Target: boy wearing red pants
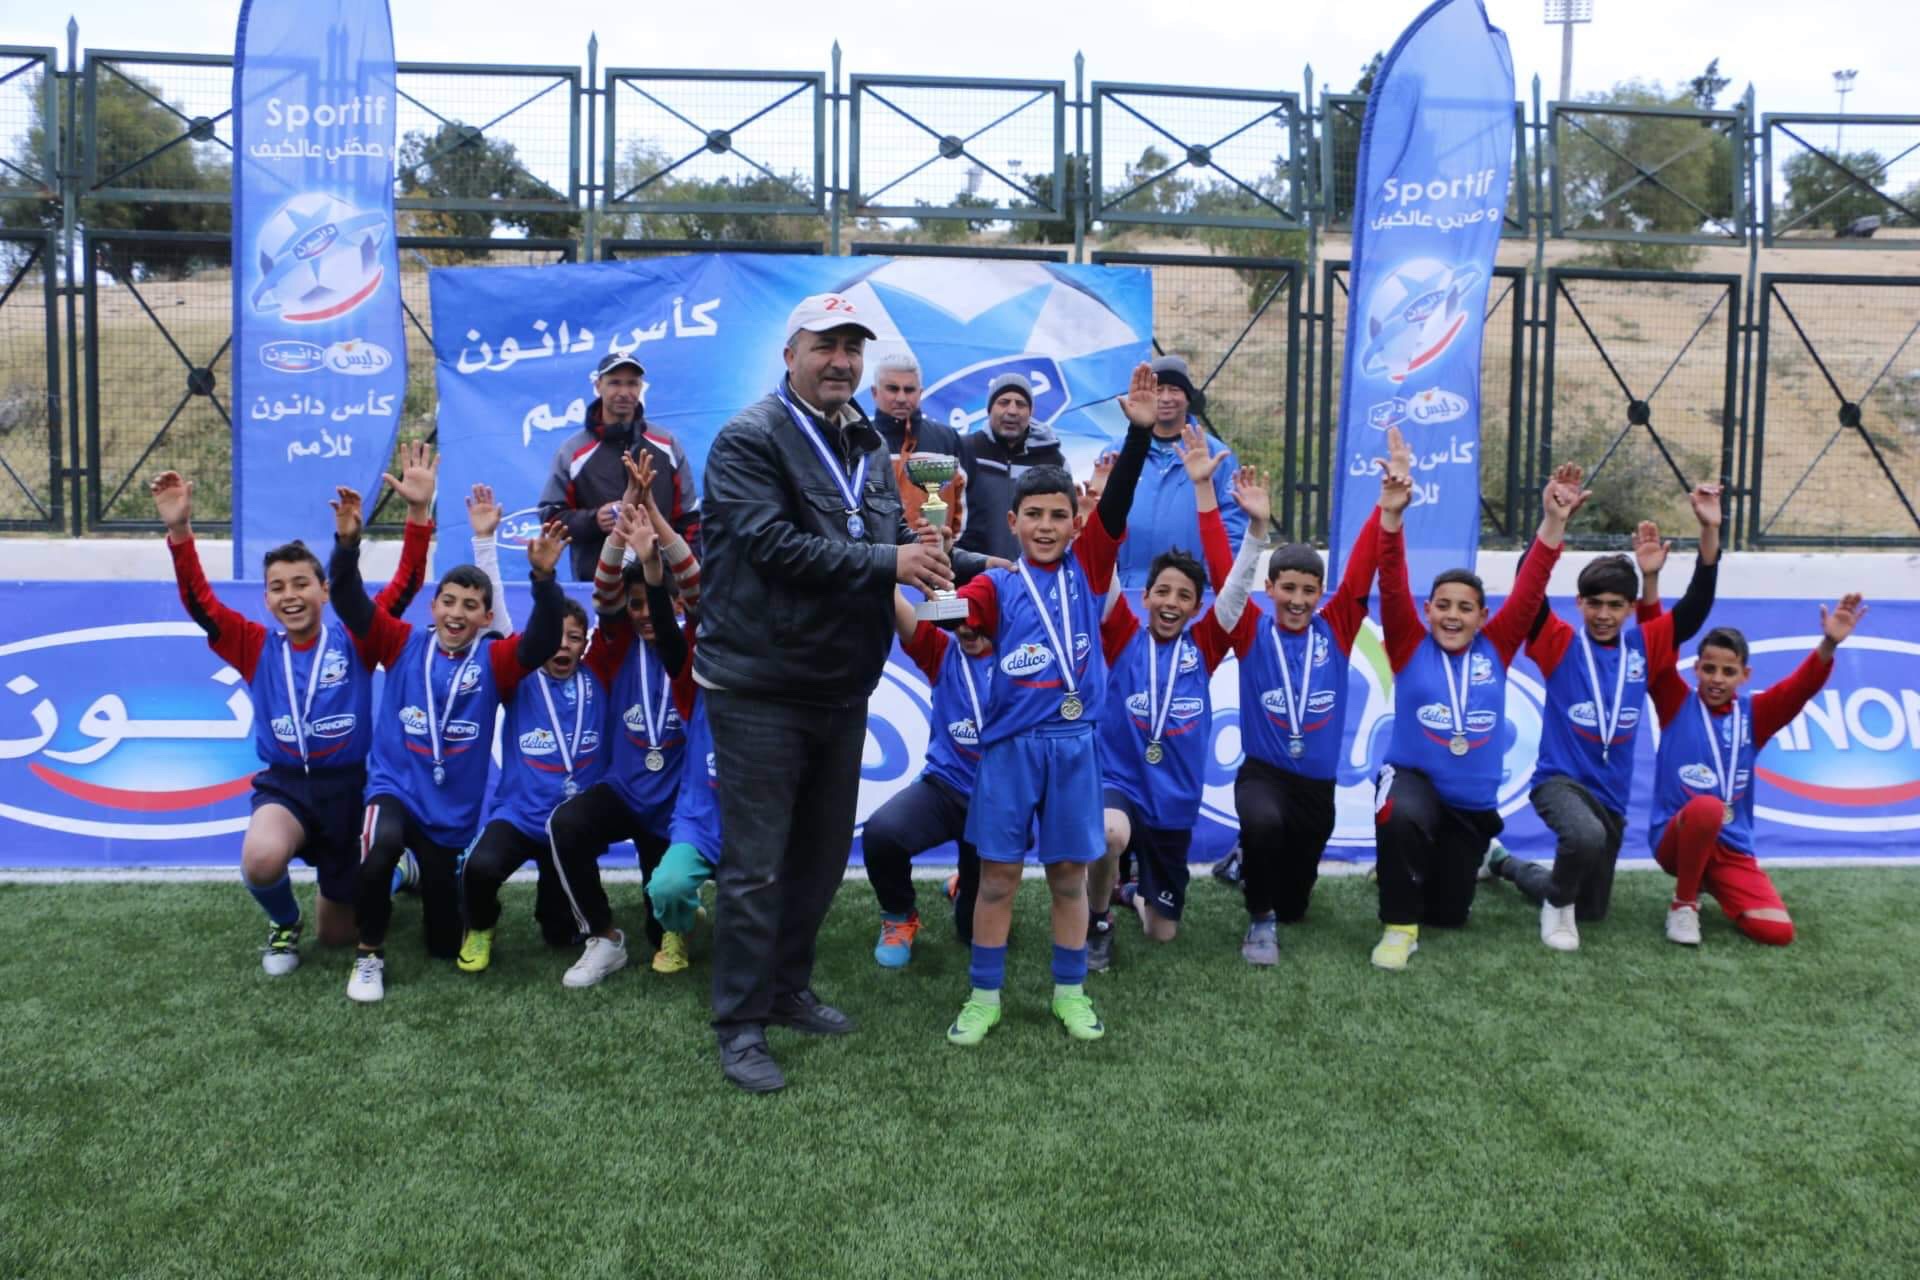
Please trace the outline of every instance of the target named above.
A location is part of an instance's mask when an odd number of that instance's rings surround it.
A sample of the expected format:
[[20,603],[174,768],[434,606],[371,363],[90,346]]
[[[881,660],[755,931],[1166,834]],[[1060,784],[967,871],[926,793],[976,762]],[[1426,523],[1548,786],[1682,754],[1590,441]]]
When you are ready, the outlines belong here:
[[1701,642],[1696,663],[1697,691],[1689,691],[1676,672],[1655,686],[1653,694],[1663,729],[1658,755],[1649,835],[1658,863],[1677,879],[1666,922],[1668,940],[1696,947],[1701,941],[1697,900],[1702,889],[1711,894],[1742,934],[1765,945],[1788,945],[1794,937],[1793,924],[1774,885],[1754,856],[1752,779],[1759,748],[1786,726],[1828,679],[1835,651],[1867,611],[1859,593],[1850,593],[1831,610],[1820,605],[1823,639],[1791,675],[1758,694],[1741,694],[1740,688],[1750,677],[1747,640],[1739,631],[1724,626],[1710,630]]

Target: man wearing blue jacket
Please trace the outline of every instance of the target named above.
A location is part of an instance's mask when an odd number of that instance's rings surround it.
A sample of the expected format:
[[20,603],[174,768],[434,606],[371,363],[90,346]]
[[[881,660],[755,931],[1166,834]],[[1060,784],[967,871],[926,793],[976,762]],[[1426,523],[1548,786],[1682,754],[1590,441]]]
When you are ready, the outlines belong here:
[[1154,557],[1173,546],[1197,553],[1201,543],[1192,486],[1177,449],[1183,427],[1190,423],[1202,427],[1209,454],[1228,454],[1214,471],[1212,482],[1231,547],[1237,550],[1246,533],[1247,517],[1231,495],[1238,462],[1224,442],[1203,428],[1196,415],[1204,412],[1205,395],[1193,384],[1186,361],[1178,355],[1163,355],[1150,363],[1159,388],[1151,446],[1128,519],[1130,535],[1119,551],[1118,574],[1123,588],[1145,589]]

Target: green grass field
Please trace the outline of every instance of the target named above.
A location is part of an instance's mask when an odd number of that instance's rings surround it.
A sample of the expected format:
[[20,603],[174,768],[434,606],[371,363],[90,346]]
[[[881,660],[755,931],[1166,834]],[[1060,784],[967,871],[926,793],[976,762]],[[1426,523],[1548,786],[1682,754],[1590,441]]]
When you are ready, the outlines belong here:
[[[822,937],[819,990],[862,1020],[857,1036],[826,1042],[773,1031],[790,1089],[756,1099],[722,1084],[705,1024],[705,939],[690,974],[665,979],[640,966],[582,993],[558,985],[569,958],[539,946],[527,887],[510,886],[494,969],[477,979],[423,959],[413,903],[402,901],[385,1005],[355,1008],[345,999],[346,957],[312,949],[296,976],[271,981],[258,970],[259,912],[235,885],[0,886],[8,944],[0,954],[0,1276],[1221,1276],[1910,1277],[1920,1273],[1920,998],[1914,983],[1916,870],[1778,872],[1802,932],[1784,952],[1750,945],[1715,915],[1697,953],[1661,940],[1666,877],[1623,874],[1612,922],[1588,930],[1575,957],[1541,948],[1534,913],[1505,886],[1485,893],[1469,931],[1430,935],[1404,975],[1371,971],[1372,886],[1354,879],[1323,882],[1311,925],[1283,931],[1281,967],[1254,973],[1237,958],[1238,900],[1202,877],[1183,938],[1151,953],[1132,929],[1093,990],[1110,1032],[1102,1043],[1070,1044],[1047,1013],[1044,894],[1029,884],[1018,906],[1006,1020],[977,1051],[950,1049],[940,1034],[965,994],[965,956],[942,921],[929,927],[907,972],[880,973],[870,959],[875,910],[863,884],[846,887]],[[637,885],[615,886],[616,909],[637,903]]]

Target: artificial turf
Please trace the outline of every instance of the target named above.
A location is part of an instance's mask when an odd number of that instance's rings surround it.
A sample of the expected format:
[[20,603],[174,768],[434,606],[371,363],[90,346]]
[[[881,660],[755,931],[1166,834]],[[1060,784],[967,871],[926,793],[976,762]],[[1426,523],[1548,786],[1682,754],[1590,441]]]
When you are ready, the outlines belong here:
[[[636,962],[597,989],[568,992],[558,981],[571,956],[539,944],[527,888],[510,885],[492,970],[475,978],[423,958],[413,904],[400,903],[382,1006],[346,1001],[347,956],[308,946],[295,976],[269,980],[256,964],[261,916],[237,885],[0,886],[0,1150],[0,1276],[1435,1276],[1920,1276],[1920,1001],[1909,971],[1920,937],[1913,870],[1787,870],[1776,874],[1801,935],[1784,951],[1747,943],[1709,908],[1699,951],[1663,941],[1664,875],[1623,874],[1610,922],[1585,929],[1578,955],[1550,954],[1537,941],[1537,913],[1504,887],[1483,891],[1470,929],[1427,935],[1405,974],[1371,971],[1372,887],[1359,879],[1322,882],[1309,924],[1282,930],[1280,966],[1253,972],[1236,954],[1244,918],[1234,894],[1201,879],[1178,941],[1152,949],[1123,920],[1115,969],[1089,983],[1110,1032],[1098,1044],[1069,1043],[1049,1014],[1044,890],[1029,883],[1018,902],[1005,1020],[977,1050],[952,1049],[941,1034],[966,993],[966,965],[933,885],[920,885],[929,920],[908,970],[882,973],[870,958],[877,917],[864,885],[846,886],[822,936],[817,988],[862,1023],[844,1040],[770,1033],[791,1087],[752,1098],[722,1084],[705,1020],[707,946],[697,937],[693,971],[664,978]],[[638,886],[615,887],[615,908],[637,909]]]

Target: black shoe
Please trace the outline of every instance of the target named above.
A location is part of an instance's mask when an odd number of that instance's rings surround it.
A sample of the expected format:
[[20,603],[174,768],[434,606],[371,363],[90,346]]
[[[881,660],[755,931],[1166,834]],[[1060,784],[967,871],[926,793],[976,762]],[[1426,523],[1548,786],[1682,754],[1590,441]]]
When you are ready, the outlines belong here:
[[1087,939],[1087,964],[1089,972],[1107,972],[1112,961],[1113,935],[1111,918],[1090,921]]
[[771,1024],[814,1035],[846,1035],[857,1029],[852,1018],[835,1008],[824,1003],[809,989],[775,999],[769,1020]]
[[760,1029],[753,1027],[718,1038],[720,1062],[724,1077],[732,1084],[749,1093],[770,1093],[784,1088],[786,1083],[783,1072],[773,1057]]
[[1227,855],[1213,865],[1211,873],[1217,880],[1229,885],[1239,885],[1242,881],[1242,851],[1240,845],[1236,844]]

